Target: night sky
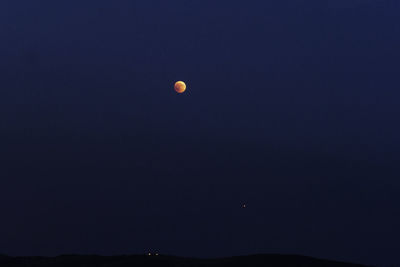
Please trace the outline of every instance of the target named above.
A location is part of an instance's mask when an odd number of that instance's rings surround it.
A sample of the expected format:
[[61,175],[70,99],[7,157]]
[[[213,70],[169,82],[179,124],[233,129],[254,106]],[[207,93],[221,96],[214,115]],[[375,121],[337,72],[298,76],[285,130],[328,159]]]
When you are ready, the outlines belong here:
[[[0,253],[15,255],[101,254],[105,255],[155,252],[182,256],[213,257],[261,253],[290,253],[369,264],[399,264],[400,216],[400,2],[396,0],[307,0],[252,1],[180,0],[61,1],[1,0],[0,8]],[[185,93],[177,94],[172,87],[177,80],[185,81],[188,87]]]

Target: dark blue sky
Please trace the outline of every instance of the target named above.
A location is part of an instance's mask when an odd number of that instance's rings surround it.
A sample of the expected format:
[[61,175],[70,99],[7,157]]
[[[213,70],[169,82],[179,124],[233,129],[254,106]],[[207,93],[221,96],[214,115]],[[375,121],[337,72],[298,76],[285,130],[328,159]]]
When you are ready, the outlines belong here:
[[[400,3],[394,0],[226,1],[104,1],[22,1],[3,0],[0,4],[0,210],[0,252],[15,255],[53,255],[65,253],[121,254],[157,251],[161,253],[203,257],[275,252],[292,253],[371,264],[397,264],[400,233],[399,107],[400,69]],[[189,87],[186,93],[178,96],[173,90],[173,82],[184,79]]]

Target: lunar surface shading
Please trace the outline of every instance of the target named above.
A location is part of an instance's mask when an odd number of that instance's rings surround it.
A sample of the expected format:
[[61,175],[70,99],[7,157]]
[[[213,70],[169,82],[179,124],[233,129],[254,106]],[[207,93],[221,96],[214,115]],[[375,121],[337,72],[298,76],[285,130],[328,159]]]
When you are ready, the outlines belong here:
[[177,93],[181,93],[185,92],[186,88],[186,84],[182,81],[177,81],[174,86],[174,88]]

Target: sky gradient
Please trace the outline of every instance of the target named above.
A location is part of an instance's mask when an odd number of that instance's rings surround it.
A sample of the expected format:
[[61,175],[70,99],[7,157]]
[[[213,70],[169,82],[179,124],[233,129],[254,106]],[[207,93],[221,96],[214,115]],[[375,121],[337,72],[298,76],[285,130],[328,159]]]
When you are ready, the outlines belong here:
[[[182,256],[214,257],[259,253],[291,253],[370,264],[399,264],[398,245],[400,238],[400,157],[399,94],[400,82],[400,3],[394,0],[280,1],[143,1],[17,1],[5,0],[0,3],[0,221],[0,253],[15,255],[55,255],[69,253],[121,254],[154,251]],[[187,92],[177,95],[172,86],[178,80],[186,81]]]

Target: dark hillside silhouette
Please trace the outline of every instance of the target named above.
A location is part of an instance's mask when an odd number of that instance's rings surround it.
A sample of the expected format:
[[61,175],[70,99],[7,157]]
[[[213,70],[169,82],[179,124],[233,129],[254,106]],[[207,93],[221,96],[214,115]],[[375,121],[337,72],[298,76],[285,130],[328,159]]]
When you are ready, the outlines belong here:
[[3,267],[123,267],[128,266],[159,267],[204,267],[208,266],[217,267],[226,267],[230,266],[237,267],[259,267],[263,266],[268,267],[355,267],[361,267],[365,265],[347,263],[325,260],[302,256],[292,255],[265,254],[261,255],[241,256],[236,257],[213,259],[198,259],[159,255],[133,255],[111,256],[83,255],[65,255],[54,257],[16,257],[0,256],[0,266]]

